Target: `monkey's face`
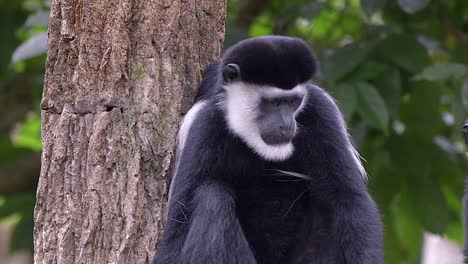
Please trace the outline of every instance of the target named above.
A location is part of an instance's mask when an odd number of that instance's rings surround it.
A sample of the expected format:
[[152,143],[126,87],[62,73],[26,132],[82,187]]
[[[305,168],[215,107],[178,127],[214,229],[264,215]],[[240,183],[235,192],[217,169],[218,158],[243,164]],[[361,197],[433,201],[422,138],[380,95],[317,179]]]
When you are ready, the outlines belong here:
[[267,145],[280,145],[290,143],[295,135],[297,127],[295,118],[296,112],[302,104],[304,96],[299,87],[297,94],[295,92],[285,95],[271,96],[267,93],[261,97],[258,108],[257,121],[261,138]]
[[233,133],[241,138],[251,149],[265,159],[277,161],[284,160],[290,157],[294,149],[292,142],[297,131],[296,117],[304,105],[306,94],[306,90],[305,85],[300,84],[291,89],[287,90],[265,85],[257,85],[244,82],[240,79],[238,66],[230,64],[225,67],[223,74],[225,94],[225,104],[226,118],[229,128]]

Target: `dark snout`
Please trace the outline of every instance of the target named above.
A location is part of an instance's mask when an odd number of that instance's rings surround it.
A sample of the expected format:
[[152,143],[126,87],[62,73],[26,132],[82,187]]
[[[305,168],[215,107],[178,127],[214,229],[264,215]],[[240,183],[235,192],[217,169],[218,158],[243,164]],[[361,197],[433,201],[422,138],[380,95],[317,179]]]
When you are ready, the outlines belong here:
[[296,132],[296,124],[294,116],[294,113],[287,109],[284,111],[279,111],[275,114],[271,116],[268,121],[261,129],[261,137],[266,144],[271,145],[278,145],[285,144],[291,142]]

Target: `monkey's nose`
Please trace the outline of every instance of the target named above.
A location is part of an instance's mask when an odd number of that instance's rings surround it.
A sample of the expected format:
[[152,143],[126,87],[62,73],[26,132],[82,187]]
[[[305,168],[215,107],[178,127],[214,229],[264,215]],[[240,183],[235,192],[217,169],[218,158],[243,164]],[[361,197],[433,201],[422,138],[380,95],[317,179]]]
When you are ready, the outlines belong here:
[[294,135],[295,129],[295,120],[292,118],[283,118],[282,123],[279,127],[280,131],[280,134],[283,136],[291,137]]
[[290,125],[286,126],[287,125],[281,125],[280,128],[280,134],[285,137],[290,138],[294,135],[295,131],[294,125]]

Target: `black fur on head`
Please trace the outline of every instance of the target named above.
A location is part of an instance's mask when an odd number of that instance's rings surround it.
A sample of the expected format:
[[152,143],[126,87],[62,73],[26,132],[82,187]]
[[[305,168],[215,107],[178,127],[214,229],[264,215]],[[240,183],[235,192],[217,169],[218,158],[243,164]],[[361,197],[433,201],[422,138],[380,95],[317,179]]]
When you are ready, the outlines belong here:
[[[310,79],[317,72],[317,62],[311,49],[302,39],[279,36],[266,36],[264,37],[252,38],[241,41],[226,51],[222,59],[221,67],[223,71],[227,68],[227,72],[224,76],[225,82],[239,80],[248,83],[273,86],[284,89],[290,89],[297,85]],[[239,70],[237,77],[232,65],[237,65]]]

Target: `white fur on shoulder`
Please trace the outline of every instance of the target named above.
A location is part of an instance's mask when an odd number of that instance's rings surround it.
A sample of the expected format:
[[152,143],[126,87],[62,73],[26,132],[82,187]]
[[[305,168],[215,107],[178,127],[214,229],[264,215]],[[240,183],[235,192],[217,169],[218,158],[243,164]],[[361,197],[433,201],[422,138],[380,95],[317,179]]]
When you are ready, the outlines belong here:
[[177,175],[181,154],[185,146],[188,136],[191,127],[194,121],[197,117],[199,113],[206,105],[206,101],[199,101],[191,107],[191,108],[184,117],[178,133],[177,143],[176,162],[175,168],[174,172],[169,191],[168,198],[170,200],[172,196],[173,188],[175,179]]

